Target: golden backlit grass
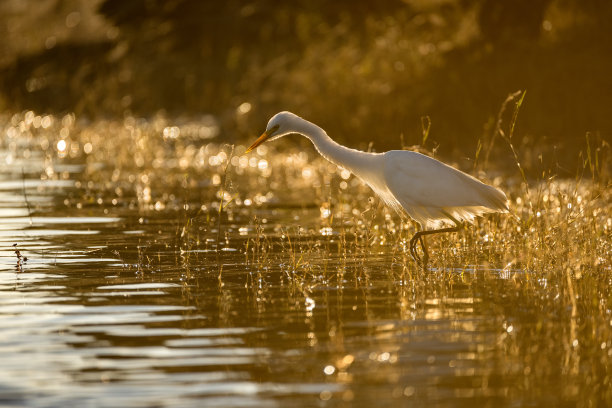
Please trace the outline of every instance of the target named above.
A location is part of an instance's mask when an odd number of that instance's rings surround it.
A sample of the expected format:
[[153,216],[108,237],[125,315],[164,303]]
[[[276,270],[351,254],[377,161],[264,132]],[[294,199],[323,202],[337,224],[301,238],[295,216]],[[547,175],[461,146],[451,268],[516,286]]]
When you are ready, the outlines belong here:
[[[84,163],[83,171],[75,181],[82,194],[65,204],[125,204],[138,207],[142,212],[170,210],[183,212],[193,225],[195,217],[203,217],[216,224],[221,213],[223,224],[232,223],[239,217],[251,236],[262,213],[271,209],[288,216],[308,213],[310,220],[299,228],[300,234],[323,241],[333,241],[342,253],[366,251],[393,251],[401,254],[413,228],[409,221],[383,207],[370,190],[347,172],[321,159],[312,148],[288,148],[286,144],[263,145],[250,155],[243,155],[244,145],[231,146],[214,142],[207,136],[216,134],[215,125],[183,124],[183,128],[162,117],[148,121],[128,118],[121,122],[79,123],[72,114],[61,118],[27,112],[3,119],[4,147],[9,162],[20,161],[39,166],[42,179],[66,179],[72,176],[63,169],[66,164]],[[611,217],[610,212],[610,167],[609,146],[604,142],[594,146],[587,136],[579,153],[584,166],[575,170],[573,178],[560,178],[544,170],[541,177],[526,178],[517,168],[501,169],[491,166],[475,175],[504,190],[510,200],[511,213],[480,218],[473,226],[466,226],[463,232],[430,239],[435,262],[457,267],[487,263],[500,268],[546,271],[558,269],[561,264],[574,270],[605,271],[609,266]],[[279,230],[298,230],[300,220],[288,220]],[[320,216],[313,218],[310,210],[316,207]],[[520,166],[520,157],[515,152],[516,161]]]
[[[612,198],[609,145],[585,138],[578,153],[583,163],[572,178],[560,178],[545,170],[540,177],[523,176],[517,167],[502,169],[489,165],[479,177],[507,192],[511,212],[481,218],[458,233],[428,238],[431,260],[426,270],[416,265],[406,250],[415,225],[386,209],[369,189],[345,171],[321,159],[312,148],[295,148],[282,143],[262,146],[245,157],[245,145],[228,146],[208,137],[216,133],[214,126],[191,123],[177,125],[164,118],[84,123],[71,115],[56,117],[27,112],[2,118],[4,160],[11,163],[22,161],[27,174],[39,174],[42,179],[75,179],[76,193],[62,202],[68,212],[118,210],[131,217],[176,219],[175,243],[166,243],[166,252],[191,283],[208,274],[217,279],[220,289],[229,281],[241,283],[252,295],[254,312],[268,303],[273,286],[307,310],[320,289],[362,288],[367,295],[369,288],[384,286],[401,319],[427,318],[419,305],[436,298],[442,307],[453,299],[454,286],[468,287],[474,298],[495,308],[481,312],[501,327],[495,351],[501,360],[510,362],[497,373],[507,378],[521,378],[521,386],[508,387],[507,397],[533,395],[553,386],[560,390],[560,398],[584,406],[604,405],[612,400]],[[141,243],[138,247],[137,273],[146,275],[161,257]],[[66,164],[84,164],[81,174],[66,172]],[[501,151],[513,155],[506,141],[500,138],[495,141]],[[521,165],[522,152],[517,151],[516,162]]]
[[[65,205],[127,205],[145,212],[177,211],[193,227],[203,220],[213,226],[233,224],[231,231],[238,230],[236,218],[248,232],[245,245],[250,242],[262,219],[265,233],[275,238],[295,234],[328,244],[341,254],[357,254],[367,251],[403,254],[407,240],[413,232],[413,224],[384,207],[367,187],[347,172],[325,161],[310,146],[302,149],[281,144],[263,145],[250,155],[242,155],[246,148],[216,143],[207,137],[217,132],[213,125],[184,124],[182,128],[161,117],[148,121],[128,118],[121,122],[79,123],[72,114],[61,118],[28,112],[3,119],[4,148],[8,153],[6,160],[29,162],[39,166],[41,179],[64,179],[73,177],[63,169],[67,163],[84,163],[83,171],[74,181],[81,194],[67,200]],[[511,213],[484,217],[458,234],[449,234],[428,239],[433,251],[432,263],[442,267],[459,267],[485,264],[497,269],[509,268],[544,273],[567,269],[589,273],[606,272],[610,267],[610,231],[612,227],[609,146],[605,142],[595,145],[587,138],[580,153],[584,165],[577,169],[573,178],[558,178],[549,171],[528,179],[517,168],[501,169],[491,166],[475,175],[507,192]],[[273,211],[289,218],[281,226],[266,226],[265,211]],[[295,249],[292,242],[280,240],[287,253]],[[515,151],[516,162],[520,165],[519,155]],[[499,138],[496,143],[506,144]]]

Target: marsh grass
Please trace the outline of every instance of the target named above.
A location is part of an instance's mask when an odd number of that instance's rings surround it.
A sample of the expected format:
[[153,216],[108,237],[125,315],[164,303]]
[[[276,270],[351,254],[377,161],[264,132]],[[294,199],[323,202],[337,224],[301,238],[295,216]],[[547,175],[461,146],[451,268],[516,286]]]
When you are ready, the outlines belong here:
[[[115,122],[77,123],[73,115],[62,118],[49,117],[47,128],[34,127],[36,115],[29,112],[5,120],[5,133],[12,135],[7,143],[16,156],[23,153],[10,141],[18,138],[43,150],[47,165],[42,172],[42,179],[66,177],[55,169],[62,162],[85,162],[83,180],[75,180],[81,194],[65,201],[67,206],[88,205],[87,200],[113,201],[138,210],[144,215],[171,211],[177,214],[177,246],[187,252],[203,244],[202,234],[216,233],[216,248],[240,226],[248,229],[240,249],[254,266],[264,264],[271,259],[264,247],[278,246],[276,254],[287,254],[293,268],[302,268],[311,252],[346,257],[362,256],[362,260],[375,251],[402,253],[414,226],[385,209],[366,187],[312,153],[312,157],[302,151],[277,152],[274,145],[266,146],[255,154],[243,156],[244,146],[226,149],[221,145],[204,139],[195,144],[192,140],[166,139],[160,136],[173,124],[162,118],[146,121],[129,118],[122,124]],[[488,181],[505,190],[510,199],[511,215],[494,215],[479,219],[460,233],[430,239],[436,258],[452,265],[488,263],[519,266],[524,269],[550,269],[551,262],[579,263],[583,269],[598,270],[608,265],[610,220],[610,146],[603,140],[597,141],[592,133],[587,133],[580,153],[582,166],[576,170],[574,178],[560,179],[549,171],[542,171],[541,178],[529,179],[523,171],[504,179],[498,177]],[[299,220],[287,219],[283,226],[266,224],[264,212],[293,207],[296,214],[312,216],[310,208],[322,208],[318,223],[301,226]],[[513,128],[525,93],[509,95],[500,114],[514,101],[515,106],[507,137],[500,119],[496,131],[510,147],[518,168],[522,169],[520,154],[512,144]],[[486,144],[484,167],[489,167],[486,157],[495,142],[493,137]],[[430,122],[423,120],[423,143],[427,140]],[[118,140],[112,145],[104,142],[109,133]],[[223,233],[224,216],[233,227]],[[61,140],[67,146],[62,152],[57,147]],[[476,151],[477,167],[482,153]],[[494,169],[493,174],[499,174],[502,169]]]
[[[38,151],[45,157],[42,179],[63,179],[62,163],[84,163],[84,171],[75,182],[75,192],[63,202],[73,215],[99,207],[132,219],[138,214],[137,226],[163,218],[174,218],[177,226],[165,241],[157,237],[141,237],[132,249],[109,247],[109,253],[118,253],[126,271],[143,277],[155,270],[176,270],[188,293],[190,285],[217,281],[220,311],[226,319],[234,301],[229,288],[243,287],[254,314],[273,306],[280,293],[307,316],[317,304],[328,305],[330,325],[340,311],[346,292],[361,292],[367,316],[375,316],[368,302],[382,290],[404,320],[421,318],[428,299],[441,299],[441,311],[451,313],[454,289],[460,286],[495,308],[488,311],[494,324],[502,328],[493,353],[513,363],[501,369],[506,378],[521,378],[521,386],[508,388],[509,395],[521,388],[523,398],[536,397],[541,390],[560,386],[562,399],[593,407],[612,401],[612,289],[612,190],[610,186],[610,146],[592,133],[587,134],[579,154],[582,163],[571,178],[559,178],[549,169],[542,170],[541,177],[531,178],[522,171],[495,168],[486,158],[498,142],[510,149],[519,169],[526,154],[512,144],[512,130],[525,93],[512,95],[503,107],[508,110],[514,103],[508,136],[484,138],[476,155],[476,170],[508,175],[487,180],[507,192],[511,213],[486,216],[458,232],[428,239],[431,261],[427,269],[416,267],[406,250],[415,226],[386,209],[361,182],[317,156],[315,152],[273,145],[262,146],[253,154],[244,157],[245,146],[232,148],[208,139],[164,138],[165,130],[175,125],[160,117],[147,121],[128,118],[121,122],[81,123],[72,115],[61,118],[27,113],[3,118],[4,132],[9,136],[3,145],[17,160]],[[423,121],[423,143],[427,142],[430,121]],[[329,302],[329,291],[336,293],[337,312]],[[496,134],[503,135],[503,123],[498,121]],[[31,202],[32,212],[44,211]],[[106,143],[110,134],[115,143]]]

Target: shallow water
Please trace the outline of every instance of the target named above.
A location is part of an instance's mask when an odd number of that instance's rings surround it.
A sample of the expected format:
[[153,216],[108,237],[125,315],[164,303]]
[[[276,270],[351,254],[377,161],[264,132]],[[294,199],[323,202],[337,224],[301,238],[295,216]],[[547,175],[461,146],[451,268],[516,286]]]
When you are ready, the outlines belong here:
[[[609,399],[611,353],[607,322],[597,328],[599,336],[582,329],[558,287],[536,271],[489,261],[474,265],[434,265],[423,272],[395,245],[380,238],[364,239],[377,245],[343,244],[363,240],[359,231],[349,230],[342,219],[331,219],[320,195],[307,183],[297,184],[289,169],[275,179],[269,176],[273,158],[248,164],[241,176],[238,161],[231,181],[240,198],[227,200],[219,221],[218,201],[224,173],[217,165],[213,174],[181,165],[180,156],[190,154],[180,147],[162,148],[169,167],[138,164],[121,165],[122,155],[104,160],[81,152],[70,157],[57,148],[41,148],[40,139],[30,133],[30,138],[9,140],[0,152],[0,242],[0,404],[10,406],[207,406],[211,407],[340,406],[514,406],[605,405]],[[320,176],[323,196],[332,190],[328,183],[349,182],[337,189],[350,194],[364,194],[345,174]],[[282,157],[295,162],[299,178],[308,178],[302,165],[308,159],[299,155]],[[221,157],[216,149],[205,158],[203,168]]]

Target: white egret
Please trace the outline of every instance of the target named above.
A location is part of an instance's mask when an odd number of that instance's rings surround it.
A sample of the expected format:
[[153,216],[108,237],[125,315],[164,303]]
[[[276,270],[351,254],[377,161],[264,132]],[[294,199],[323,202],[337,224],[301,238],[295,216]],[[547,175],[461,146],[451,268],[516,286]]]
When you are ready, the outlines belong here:
[[[423,250],[423,261],[427,262],[428,254],[423,237],[430,234],[459,231],[463,222],[472,222],[474,217],[487,213],[508,211],[507,199],[504,193],[498,189],[485,184],[471,176],[439,161],[417,152],[401,150],[394,150],[383,153],[372,153],[355,150],[341,145],[332,140],[322,128],[290,112],[280,112],[271,118],[264,133],[247,149],[246,154],[268,140],[274,140],[288,134],[299,134],[308,138],[322,156],[331,162],[351,172],[365,183],[389,206],[400,214],[405,213],[419,224],[419,229],[410,240],[410,253],[417,262],[421,261],[416,248],[419,241]],[[442,228],[446,223],[455,226]]]

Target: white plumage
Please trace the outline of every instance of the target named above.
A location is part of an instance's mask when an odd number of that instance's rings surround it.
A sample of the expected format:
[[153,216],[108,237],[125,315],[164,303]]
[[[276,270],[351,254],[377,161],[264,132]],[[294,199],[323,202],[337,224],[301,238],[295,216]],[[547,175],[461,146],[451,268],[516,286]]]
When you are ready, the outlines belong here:
[[386,204],[401,214],[405,213],[426,229],[439,227],[447,223],[455,224],[456,228],[420,231],[411,240],[411,252],[418,261],[415,242],[420,241],[427,260],[427,250],[421,237],[438,232],[448,232],[457,230],[460,222],[472,222],[474,217],[487,213],[508,211],[507,198],[501,190],[485,184],[473,177],[439,161],[419,153],[410,151],[396,150],[380,153],[369,153],[348,148],[335,142],[319,127],[290,112],[280,112],[271,118],[265,131],[246,152],[248,152],[267,140],[272,140],[291,133],[300,134],[310,139],[321,155],[331,162],[348,170],[371,187]]
[[390,151],[384,154],[385,164],[385,180],[388,188],[407,214],[425,228],[439,227],[442,222],[450,221],[447,214],[460,221],[472,222],[475,216],[479,216],[485,213],[508,210],[506,195],[498,189],[483,183],[473,177],[439,161],[419,153],[408,151]]

